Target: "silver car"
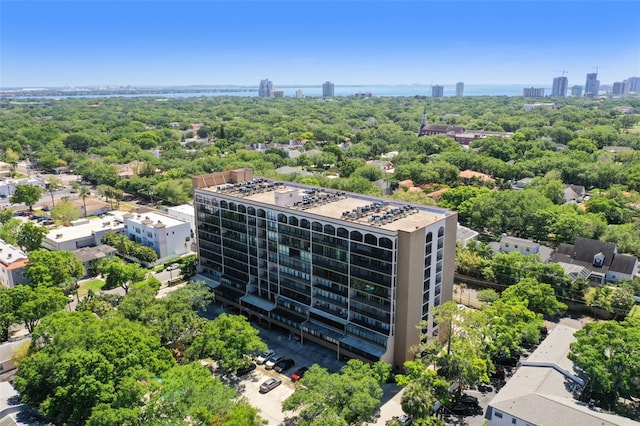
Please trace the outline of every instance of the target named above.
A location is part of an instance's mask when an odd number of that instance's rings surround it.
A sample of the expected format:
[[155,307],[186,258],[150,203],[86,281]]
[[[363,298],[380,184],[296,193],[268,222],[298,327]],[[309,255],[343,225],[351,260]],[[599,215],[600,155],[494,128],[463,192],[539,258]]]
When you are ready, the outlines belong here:
[[267,380],[260,385],[260,390],[259,388],[260,393],[266,393],[270,391],[278,386],[283,382],[280,378],[272,378]]

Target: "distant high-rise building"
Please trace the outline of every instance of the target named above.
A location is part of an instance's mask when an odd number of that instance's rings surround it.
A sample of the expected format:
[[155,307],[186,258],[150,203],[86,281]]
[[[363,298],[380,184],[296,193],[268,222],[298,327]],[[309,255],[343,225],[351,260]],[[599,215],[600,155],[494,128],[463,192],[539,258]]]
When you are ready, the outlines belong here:
[[267,79],[265,79],[260,81],[258,97],[271,97],[271,93],[273,89],[273,82]]
[[629,77],[628,80],[628,92],[640,93],[640,77]]
[[275,98],[283,98],[284,96],[284,92],[285,91],[281,90],[272,89],[270,93],[270,97]]
[[334,95],[334,84],[329,81],[325,81],[327,82],[323,83],[322,88],[323,97],[333,97]]
[[524,88],[523,91],[523,97],[536,98],[544,97],[544,88],[537,88],[532,87],[528,88]]
[[462,97],[464,92],[464,83],[462,82],[458,82],[456,85],[456,97]]
[[597,79],[597,72],[595,73],[588,73],[586,78],[585,91],[584,96],[590,98],[594,98],[598,96],[599,91],[600,87],[600,83]]
[[297,91],[296,89],[295,95],[297,99],[301,99],[304,98],[304,94],[302,89],[298,89]]
[[575,85],[571,87],[571,96],[576,97],[582,97],[583,87],[579,85]]
[[626,80],[622,82],[615,82],[613,83],[612,94],[615,95],[619,95],[627,93],[627,80]]
[[551,96],[556,97],[566,97],[568,86],[568,78],[563,76],[557,77],[553,79],[552,93]]
[[436,98],[443,97],[443,93],[444,87],[441,85],[432,85],[432,97]]

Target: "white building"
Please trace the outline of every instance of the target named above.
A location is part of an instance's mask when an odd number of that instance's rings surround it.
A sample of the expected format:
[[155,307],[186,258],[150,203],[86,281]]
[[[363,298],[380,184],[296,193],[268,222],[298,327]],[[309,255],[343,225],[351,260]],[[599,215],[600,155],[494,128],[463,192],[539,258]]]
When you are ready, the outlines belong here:
[[123,216],[125,233],[132,240],[138,243],[154,249],[161,260],[169,259],[175,257],[188,253],[191,246],[191,228],[189,223],[154,212],[146,212],[144,213],[128,213]]
[[28,258],[26,253],[20,249],[7,243],[0,239],[0,285],[2,285],[9,288],[19,284],[23,284],[27,282],[25,271],[25,268]]
[[108,232],[116,232],[120,234],[124,233],[124,226],[122,218],[123,212],[113,212],[116,214],[102,218],[90,219],[82,219],[71,222],[72,226],[55,228],[50,230],[43,240],[43,247],[53,251],[65,250],[72,251],[80,248],[94,246],[101,244],[101,238]]
[[190,204],[185,204],[172,207],[168,207],[166,210],[167,215],[175,219],[185,222],[189,223],[192,233],[195,233],[195,215],[194,206]]
[[567,426],[638,425],[638,423],[630,419],[606,412],[596,407],[591,408],[585,403],[578,400],[586,382],[574,365],[568,358],[571,343],[577,340],[574,336],[575,330],[559,324],[518,369],[489,404],[485,416],[488,426],[562,425]]

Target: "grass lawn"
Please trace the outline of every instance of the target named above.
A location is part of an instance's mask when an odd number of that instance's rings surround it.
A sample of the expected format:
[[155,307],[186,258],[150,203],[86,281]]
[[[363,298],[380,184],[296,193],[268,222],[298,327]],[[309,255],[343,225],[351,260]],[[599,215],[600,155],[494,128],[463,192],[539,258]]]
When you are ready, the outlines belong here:
[[101,279],[96,279],[98,278],[87,281],[80,285],[80,287],[78,291],[80,297],[86,296],[89,290],[91,290],[95,292],[100,290],[104,285],[105,283],[106,282]]

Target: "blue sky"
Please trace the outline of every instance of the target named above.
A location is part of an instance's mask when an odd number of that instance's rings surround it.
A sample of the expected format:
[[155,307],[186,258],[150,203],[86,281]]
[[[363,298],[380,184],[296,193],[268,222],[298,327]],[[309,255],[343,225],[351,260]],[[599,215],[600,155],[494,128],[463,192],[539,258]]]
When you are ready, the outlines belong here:
[[257,84],[261,78],[270,78],[277,85],[317,85],[328,79],[337,84],[450,84],[460,80],[468,84],[547,84],[565,68],[571,84],[584,84],[585,74],[599,65],[599,78],[604,85],[640,73],[640,2],[636,1],[446,1],[288,1],[126,1],[122,0],[100,1],[0,0],[0,87],[43,87],[97,85],[172,85]]

